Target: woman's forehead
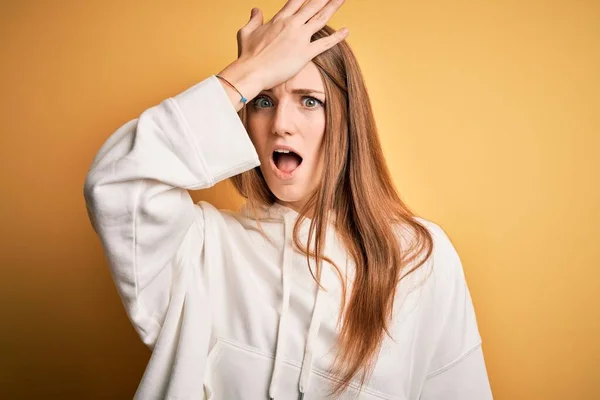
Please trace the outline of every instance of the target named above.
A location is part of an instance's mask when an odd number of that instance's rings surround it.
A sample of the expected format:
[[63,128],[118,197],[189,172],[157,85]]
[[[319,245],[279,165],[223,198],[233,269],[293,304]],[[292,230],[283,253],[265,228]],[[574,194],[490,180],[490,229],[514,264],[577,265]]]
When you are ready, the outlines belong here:
[[310,89],[319,92],[324,92],[324,87],[321,75],[316,65],[311,61],[296,75],[287,81],[273,88],[274,92],[280,91],[292,93],[297,89]]

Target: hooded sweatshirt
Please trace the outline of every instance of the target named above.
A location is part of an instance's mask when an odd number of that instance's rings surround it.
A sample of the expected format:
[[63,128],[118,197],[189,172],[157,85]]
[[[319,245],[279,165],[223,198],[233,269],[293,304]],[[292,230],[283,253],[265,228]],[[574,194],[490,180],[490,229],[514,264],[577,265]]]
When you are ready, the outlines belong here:
[[[116,130],[102,145],[87,174],[84,192],[89,219],[102,244],[118,292],[129,318],[143,342],[153,351],[134,399],[213,400],[260,399],[324,399],[340,378],[330,372],[336,352],[335,344],[340,330],[338,319],[342,302],[342,285],[346,285],[348,300],[352,289],[355,266],[330,220],[327,228],[324,252],[338,267],[345,278],[343,282],[329,263],[322,263],[321,289],[311,275],[305,255],[294,247],[292,233],[298,212],[277,203],[259,209],[255,218],[246,207],[236,212],[218,209],[206,202],[194,203],[188,191],[202,189],[260,165],[259,158],[247,132],[219,80],[213,75],[154,106]],[[398,285],[390,327],[381,344],[369,379],[360,386],[358,373],[340,399],[393,399],[397,400],[466,399],[483,400],[492,398],[473,306],[460,259],[448,236],[436,223],[415,217],[433,236],[435,249],[424,265],[402,279]],[[398,245],[407,249],[412,235],[398,228]],[[310,219],[303,220],[298,236],[306,244]]]

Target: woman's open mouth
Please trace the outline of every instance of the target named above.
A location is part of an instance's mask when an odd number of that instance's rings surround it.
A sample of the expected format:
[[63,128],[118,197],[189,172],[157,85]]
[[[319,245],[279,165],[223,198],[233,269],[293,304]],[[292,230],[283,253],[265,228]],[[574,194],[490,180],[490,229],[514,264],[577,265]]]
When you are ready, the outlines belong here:
[[276,148],[271,155],[271,166],[276,176],[281,179],[285,180],[291,178],[301,165],[303,160],[301,156],[292,150],[287,148]]

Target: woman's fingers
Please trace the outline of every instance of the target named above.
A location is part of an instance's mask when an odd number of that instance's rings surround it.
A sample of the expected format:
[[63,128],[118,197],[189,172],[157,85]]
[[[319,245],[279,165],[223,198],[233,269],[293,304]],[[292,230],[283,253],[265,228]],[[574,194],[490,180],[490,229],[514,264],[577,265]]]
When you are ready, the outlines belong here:
[[348,28],[343,28],[328,36],[322,38],[315,41],[310,44],[311,59],[333,47],[343,40],[348,36],[349,32]]
[[300,8],[305,1],[306,0],[288,0],[288,2],[284,5],[280,11],[275,14],[272,18],[272,20],[283,19],[287,18],[295,14]]
[[[323,9],[326,4],[333,2],[337,2],[340,0],[310,0],[295,14],[293,18],[297,20],[299,24],[303,25],[317,14]],[[318,18],[324,18],[325,16],[324,14]]]
[[329,0],[327,4],[317,13],[313,16],[309,17],[310,18],[306,24],[307,28],[310,30],[311,34],[317,32],[326,25],[336,11],[341,7],[345,0]]
[[248,22],[245,26],[240,29],[240,31],[246,34],[248,34],[252,32],[257,28],[263,24],[263,16],[261,10],[257,8],[253,8],[251,12],[251,16]]

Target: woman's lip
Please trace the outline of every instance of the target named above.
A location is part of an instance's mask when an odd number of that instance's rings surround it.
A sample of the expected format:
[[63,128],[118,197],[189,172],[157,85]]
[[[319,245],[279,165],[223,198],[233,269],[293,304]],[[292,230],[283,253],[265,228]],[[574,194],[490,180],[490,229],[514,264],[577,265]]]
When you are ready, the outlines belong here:
[[285,150],[293,152],[302,158],[304,158],[302,156],[297,150],[290,146],[281,144],[277,144],[273,146],[272,152],[274,152],[277,150]]
[[282,180],[288,180],[292,179],[294,175],[301,167],[303,163],[304,162],[300,162],[300,164],[291,172],[287,173],[282,171],[278,169],[274,161],[272,154],[269,158],[269,163],[271,167],[271,168],[276,176],[277,177]]

